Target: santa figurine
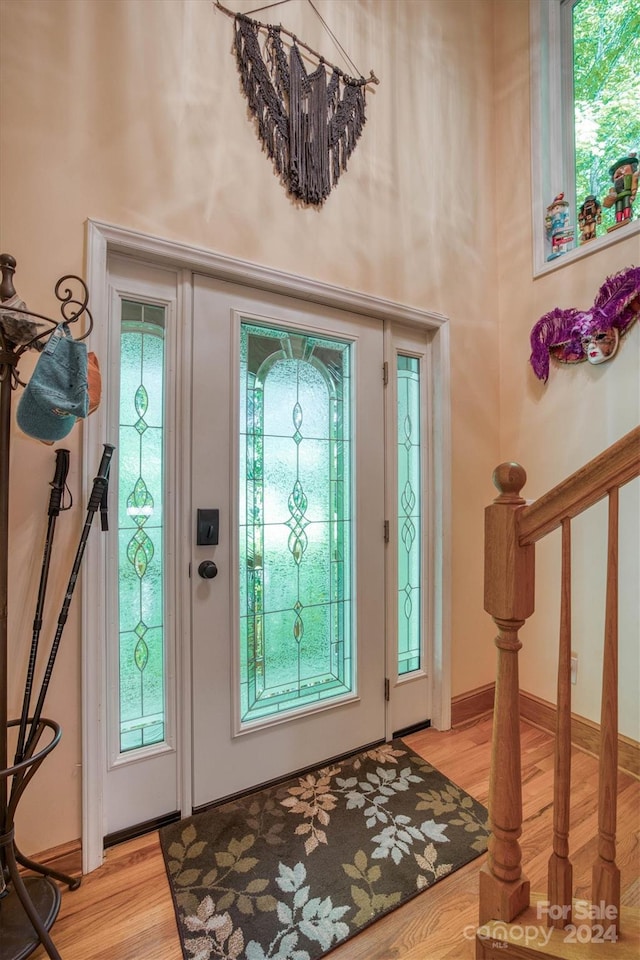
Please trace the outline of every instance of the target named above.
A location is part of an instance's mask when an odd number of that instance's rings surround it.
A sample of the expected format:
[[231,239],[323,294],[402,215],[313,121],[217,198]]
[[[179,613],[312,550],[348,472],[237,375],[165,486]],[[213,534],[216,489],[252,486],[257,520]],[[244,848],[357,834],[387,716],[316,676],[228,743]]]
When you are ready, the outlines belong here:
[[574,241],[574,232],[573,227],[569,225],[569,203],[564,198],[564,193],[559,193],[547,208],[545,219],[546,234],[551,246],[551,251],[547,258],[548,261],[554,259],[564,253]]

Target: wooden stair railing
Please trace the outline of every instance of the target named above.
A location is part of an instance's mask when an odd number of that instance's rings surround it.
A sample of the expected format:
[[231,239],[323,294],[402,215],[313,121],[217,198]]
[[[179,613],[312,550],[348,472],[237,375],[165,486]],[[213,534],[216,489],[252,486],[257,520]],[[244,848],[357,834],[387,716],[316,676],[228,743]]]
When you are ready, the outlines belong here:
[[[503,463],[494,470],[494,482],[500,494],[485,511],[485,608],[499,628],[496,640],[498,655],[489,797],[490,835],[487,861],[480,872],[479,919],[481,926],[492,919],[510,923],[530,905],[529,882],[522,870],[519,840],[522,830],[522,802],[520,757],[518,651],[522,645],[517,634],[534,609],[535,543],[554,530],[561,528],[562,571],[554,783],[553,843],[548,876],[549,925],[561,928],[571,922],[572,896],[572,867],[569,855],[571,719],[570,661],[571,649],[571,519],[606,497],[609,502],[606,598],[599,764],[598,851],[592,877],[592,901],[619,933],[620,899],[620,874],[616,861],[617,744],[618,740],[618,488],[640,475],[640,426],[530,505],[519,495],[527,479],[524,469],[516,463]],[[480,943],[478,956],[484,956]]]

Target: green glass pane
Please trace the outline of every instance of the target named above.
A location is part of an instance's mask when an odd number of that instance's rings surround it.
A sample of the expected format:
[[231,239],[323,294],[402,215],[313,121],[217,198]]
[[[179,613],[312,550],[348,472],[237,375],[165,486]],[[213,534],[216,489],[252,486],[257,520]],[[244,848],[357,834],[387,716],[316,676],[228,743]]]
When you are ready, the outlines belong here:
[[146,568],[145,575],[140,582],[140,592],[141,614],[145,622],[151,626],[162,626],[164,605],[163,600],[162,539],[162,531],[149,531],[154,551],[153,559]]
[[135,666],[135,649],[140,639],[135,632],[120,634],[120,654],[121,676],[120,680],[121,700],[120,720],[123,724],[140,714],[141,696],[140,673]]
[[241,621],[240,690],[242,720],[246,723],[302,708],[352,691],[352,638],[350,612],[342,601],[350,592],[350,477],[351,439],[348,429],[350,347],[348,343],[245,322],[241,326],[241,371],[240,540]]
[[[290,438],[265,436],[261,450],[263,457],[263,493],[264,523],[284,523],[289,519],[290,513],[288,502],[292,487],[296,477],[298,456],[298,447]],[[259,491],[253,491],[255,496]]]
[[297,375],[298,361],[290,360],[280,360],[269,367],[267,362],[265,373],[268,378],[269,390],[264,399],[263,414],[263,427],[265,436],[283,436],[290,437],[295,433],[292,421],[294,408],[297,401]]
[[[576,193],[574,212],[579,210],[586,196],[593,195],[602,202],[613,185],[610,169],[616,162],[632,153],[640,154],[640,87],[638,83],[640,56],[640,6],[636,0],[578,0],[572,8],[573,75]],[[603,233],[616,222],[616,203],[609,207],[603,205],[601,226],[595,225],[596,233]]]
[[265,585],[263,609],[267,612],[273,610],[292,609],[298,598],[298,572],[296,563],[288,547],[290,531],[284,524],[273,524],[264,526]]
[[301,683],[308,686],[322,684],[328,679],[333,679],[331,673],[331,649],[329,619],[330,609],[328,604],[321,604],[316,606],[308,607],[303,611],[305,628],[304,635],[301,645],[300,670],[301,674]]
[[420,372],[420,362],[417,357],[397,356],[397,462],[398,496],[397,530],[398,534],[397,562],[398,572],[398,674],[402,675],[420,668],[422,644],[421,629],[422,613],[421,559],[422,553],[421,530],[421,506],[422,502],[421,473]]
[[149,650],[148,660],[144,671],[142,675],[144,707],[143,715],[163,714],[164,704],[164,659],[162,627],[148,631],[145,637]]
[[141,323],[143,319],[143,314],[144,306],[141,302],[123,300],[121,306],[121,318],[123,325],[128,322],[131,321],[137,324]]
[[351,546],[350,525],[349,521],[335,523],[335,535],[332,548],[332,560],[335,565],[340,582],[336,598],[337,600],[351,599],[351,578],[345,572],[351,570]]
[[132,732],[127,731],[121,734],[120,740],[121,744],[120,748],[122,752],[126,752],[141,748],[144,744],[143,743],[141,731],[135,730]]
[[120,750],[128,751],[162,741],[164,737],[165,667],[164,636],[163,499],[164,310],[157,306],[124,301],[122,307],[118,457],[118,550]]
[[296,627],[299,620],[293,610],[265,614],[264,619],[264,670],[266,690],[270,693],[278,693],[282,688],[295,690],[297,682],[299,665],[298,660],[299,651],[298,634]]
[[140,457],[144,467],[141,475],[153,501],[153,508],[151,512],[148,511],[149,523],[162,526],[163,490],[162,474],[163,468],[163,432],[157,428],[150,428],[140,439]]
[[308,363],[300,363],[297,370],[298,382],[297,402],[300,412],[300,431],[305,438],[312,438],[329,439],[331,405],[327,401],[332,391],[332,384],[327,375],[323,376],[320,371]]
[[163,401],[164,357],[164,341],[157,336],[144,336],[143,341],[143,357],[145,376],[143,385],[145,389],[147,401],[144,418],[149,427],[163,428]]
[[304,458],[301,457],[298,467],[298,477],[308,499],[308,506],[306,512],[306,516],[309,522],[329,520],[331,500],[330,477],[330,460],[332,453],[332,442],[328,440],[306,440],[304,446]]
[[[247,503],[247,479],[239,484],[238,498],[239,517],[246,517]],[[246,478],[247,464],[247,456],[246,443],[241,437],[240,444],[240,452],[239,475]]]
[[298,588],[302,596],[313,598],[313,604],[327,604],[333,599],[337,599],[340,584],[336,584],[336,595],[332,598],[331,589],[331,556],[330,527],[326,524],[312,524],[307,528],[308,534],[308,544],[305,564],[300,564],[298,583]]

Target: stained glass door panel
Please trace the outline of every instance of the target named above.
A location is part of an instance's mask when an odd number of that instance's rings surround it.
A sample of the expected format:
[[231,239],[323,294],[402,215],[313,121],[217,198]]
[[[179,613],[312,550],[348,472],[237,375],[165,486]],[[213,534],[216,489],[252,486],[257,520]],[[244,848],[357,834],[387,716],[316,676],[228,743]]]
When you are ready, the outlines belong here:
[[119,558],[118,565],[120,753],[163,742],[165,726],[165,674],[163,525],[164,463],[164,343],[165,309],[154,305],[125,300],[122,304],[118,453],[119,474],[118,497]]
[[353,693],[355,679],[352,658],[351,589],[351,394],[351,348],[349,342],[301,335],[287,330],[245,322],[241,323],[240,388],[240,608],[241,722],[248,725]]
[[428,671],[431,629],[436,611],[433,602],[434,592],[429,573],[432,568],[427,519],[433,502],[429,465],[429,372],[430,366],[429,337],[426,332],[398,325],[391,328],[388,335],[390,386],[386,396],[386,417],[388,441],[393,447],[394,464],[389,463],[387,498],[387,507],[390,518],[390,549],[387,555],[387,574],[390,598],[387,611],[388,648],[387,665],[389,680],[388,730],[393,736],[425,724],[431,717],[431,678]]
[[194,546],[193,571],[205,557],[216,561],[219,576],[207,583],[194,576],[192,599],[194,667],[194,805],[200,805],[384,737],[384,543],[382,332],[376,322],[281,297],[273,298],[219,281],[197,277],[194,298],[194,425],[193,504],[220,508],[220,543],[212,548]]
[[422,507],[421,463],[422,455],[420,363],[419,358],[399,355],[397,359],[397,445],[398,535],[397,539],[398,559],[398,674],[404,675],[420,668],[422,659],[422,523],[421,519]]

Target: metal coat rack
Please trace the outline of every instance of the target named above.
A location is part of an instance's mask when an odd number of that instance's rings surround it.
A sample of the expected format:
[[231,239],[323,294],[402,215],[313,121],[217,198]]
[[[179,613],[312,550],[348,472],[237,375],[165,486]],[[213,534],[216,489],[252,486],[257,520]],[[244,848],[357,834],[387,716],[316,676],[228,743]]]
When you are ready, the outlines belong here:
[[[14,304],[18,300],[13,282],[16,260],[9,254],[0,254],[0,305],[12,301],[5,311],[10,315],[24,315],[25,320],[44,320],[44,330],[23,343],[14,342],[0,325],[0,957],[4,960],[24,960],[42,943],[51,960],[62,960],[49,934],[59,911],[61,896],[56,880],[76,890],[82,879],[71,877],[31,860],[20,852],[15,842],[14,822],[17,805],[29,783],[46,757],[50,754],[60,740],[61,728],[55,721],[39,716],[28,718],[29,734],[24,757],[9,764],[8,734],[21,721],[8,718],[8,560],[9,476],[12,392],[21,382],[17,366],[24,352],[36,346],[60,323],[74,323],[83,317],[88,320],[87,331],[77,339],[84,339],[91,332],[93,321],[88,306],[88,291],[83,279],[74,275],[66,275],[56,283],[55,294],[60,303],[61,320],[55,320]],[[31,872],[26,877],[20,867]]]

